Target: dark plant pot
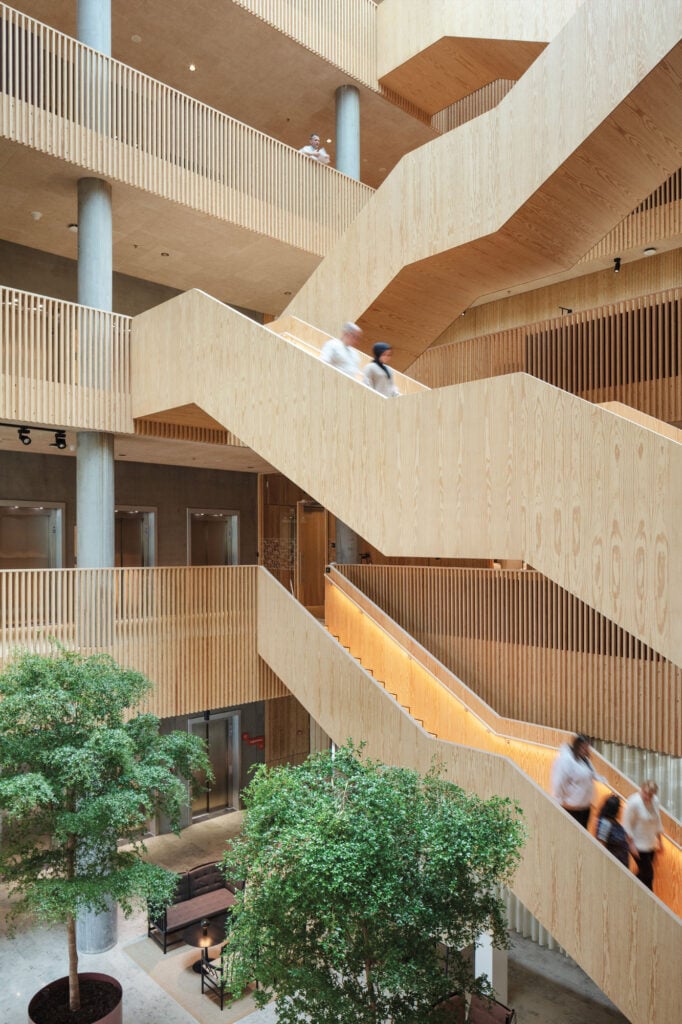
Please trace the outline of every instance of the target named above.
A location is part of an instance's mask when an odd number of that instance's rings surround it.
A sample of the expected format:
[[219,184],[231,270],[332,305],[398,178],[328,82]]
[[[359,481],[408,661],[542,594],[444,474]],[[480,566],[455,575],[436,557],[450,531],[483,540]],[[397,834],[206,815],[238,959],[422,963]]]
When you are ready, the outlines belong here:
[[40,989],[31,999],[28,1009],[29,1024],[122,1024],[122,988],[117,980],[105,974],[91,972],[79,974],[82,1009],[76,1014],[71,1014],[68,1008],[69,977],[61,978]]

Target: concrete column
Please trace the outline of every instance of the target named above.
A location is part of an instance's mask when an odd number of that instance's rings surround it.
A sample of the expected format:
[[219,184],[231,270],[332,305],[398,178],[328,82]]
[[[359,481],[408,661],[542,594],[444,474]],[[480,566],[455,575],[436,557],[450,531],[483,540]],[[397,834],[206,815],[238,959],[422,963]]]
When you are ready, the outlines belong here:
[[[114,440],[112,435],[80,432],[77,436],[77,557],[79,567],[113,567],[115,555],[114,526]],[[78,303],[107,311],[112,310],[112,215],[111,186],[104,180],[85,178],[78,181]],[[77,39],[103,54],[111,55],[111,0],[77,0]],[[109,910],[99,914],[88,912],[79,914],[77,924],[77,944],[80,953],[102,953],[113,947],[117,940],[117,906],[112,902]],[[97,88],[105,103],[106,91],[103,87],[103,69],[98,62],[84,61],[84,75],[92,74],[91,93]],[[100,350],[99,364],[106,367],[111,339],[104,329],[100,337],[90,338]],[[87,386],[95,382],[95,366],[82,359],[80,369],[82,385]],[[94,125],[103,128],[107,122],[102,111],[96,110]],[[107,381],[99,375],[100,386]],[[82,324],[80,336],[85,337]],[[87,78],[83,84],[88,89]]]
[[360,180],[360,98],[359,91],[355,86],[345,85],[336,89],[336,169],[356,180]]
[[506,1005],[508,1000],[508,954],[506,950],[493,947],[490,933],[482,933],[476,940],[474,959],[475,976],[487,975],[488,979],[494,990],[495,998],[500,1002]]

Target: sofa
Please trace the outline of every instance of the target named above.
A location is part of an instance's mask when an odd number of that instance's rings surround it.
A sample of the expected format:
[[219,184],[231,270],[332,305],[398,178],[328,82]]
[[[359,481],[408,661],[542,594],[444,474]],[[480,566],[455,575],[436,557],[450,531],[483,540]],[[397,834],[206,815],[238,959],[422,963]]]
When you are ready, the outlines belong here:
[[154,939],[166,953],[169,947],[182,941],[181,931],[205,919],[209,919],[228,914],[235,901],[235,893],[243,884],[228,882],[220,868],[215,862],[196,866],[179,876],[174,901],[157,917],[148,916],[148,936]]

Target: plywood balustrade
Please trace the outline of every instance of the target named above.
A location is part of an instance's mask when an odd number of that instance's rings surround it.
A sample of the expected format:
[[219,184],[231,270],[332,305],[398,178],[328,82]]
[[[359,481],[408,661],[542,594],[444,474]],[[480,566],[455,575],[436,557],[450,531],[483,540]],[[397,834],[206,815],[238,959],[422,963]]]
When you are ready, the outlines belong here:
[[371,0],[317,0],[312,4],[307,0],[234,0],[237,4],[320,56],[347,74],[373,89],[377,89],[376,56],[376,4]]
[[679,965],[682,954],[682,921],[599,846],[596,841],[563,812],[529,776],[526,770],[537,760],[538,749],[531,755],[529,747],[510,739],[504,746],[524,754],[524,765],[515,764],[510,757],[440,740],[428,735],[399,705],[275,580],[265,574],[258,587],[258,649],[262,657],[335,742],[366,740],[368,756],[427,772],[435,757],[442,763],[446,777],[480,796],[503,795],[521,804],[529,836],[511,889],[633,1024],[663,1022],[676,1014],[679,1000]]
[[[334,572],[325,578],[325,622],[330,632],[409,712],[411,716],[437,737],[510,756],[548,792],[551,766],[559,746],[572,738],[573,733],[543,727],[533,723],[506,718],[497,714],[455,674],[448,671],[410,636],[346,580]],[[656,892],[677,914],[682,913],[682,894],[677,887],[682,875],[682,824],[666,811],[661,810],[664,828],[671,845],[672,858],[668,873],[661,874]],[[610,789],[627,799],[639,786],[598,754],[594,754],[595,769],[606,782],[598,782],[594,808],[598,809]]]
[[500,78],[478,89],[433,115],[431,119],[431,125],[440,132],[444,133],[452,130],[495,107],[504,98],[516,82],[512,79],[504,79]]
[[577,730],[610,741],[680,756],[682,752],[682,670],[550,580],[533,571],[427,568],[355,565],[338,567],[339,571],[501,715],[566,730]]
[[431,388],[521,371],[594,402],[620,401],[658,419],[670,422],[682,421],[682,288],[651,294],[467,340],[436,346],[423,353],[411,366],[409,371]]
[[115,432],[133,432],[130,398],[130,318],[5,287],[0,287],[0,418],[19,421]]
[[640,251],[651,244],[678,238],[682,232],[682,169],[678,169],[660,186],[652,193],[627,217],[586,253],[579,263],[587,263],[596,259],[619,256],[634,250]]
[[148,708],[162,718],[282,696],[285,692],[280,683],[256,655],[256,566],[230,567],[181,567],[144,569],[12,570],[0,572],[0,656],[4,662],[17,647],[48,652],[52,637],[69,649],[109,653],[123,665],[143,672],[155,684]]
[[188,292],[133,318],[133,415],[170,417],[169,409],[190,408],[233,431],[247,446],[386,555],[398,557],[522,559],[666,657],[682,666],[682,543],[679,512],[682,490],[682,445],[529,376],[514,374],[385,400],[298,347],[202,293]]
[[681,55],[678,0],[624,0],[615,6],[610,0],[594,0],[582,5],[495,108],[405,155],[284,311],[330,331],[351,316],[373,337],[389,337],[394,347],[396,368],[403,370],[465,310],[483,296],[572,270],[580,258],[681,164],[682,132],[678,101]]
[[321,256],[328,250],[372,194],[372,189],[299,154],[296,150],[129,67],[95,51],[5,5],[0,5],[0,133],[7,138],[103,175]]

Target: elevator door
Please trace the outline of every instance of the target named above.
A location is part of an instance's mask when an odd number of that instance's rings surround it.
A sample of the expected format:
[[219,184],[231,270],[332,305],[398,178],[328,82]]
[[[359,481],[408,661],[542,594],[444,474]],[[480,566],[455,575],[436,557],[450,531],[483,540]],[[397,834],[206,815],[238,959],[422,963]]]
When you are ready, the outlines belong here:
[[146,567],[155,565],[154,535],[155,531],[154,523],[155,513],[151,510],[117,508],[115,512],[115,566],[120,567]]
[[[209,758],[215,777],[206,790],[192,799],[192,819],[218,814],[230,809],[239,809],[239,713],[226,713],[213,715],[208,719],[194,719],[189,722],[190,732],[205,741]],[[206,782],[204,772],[197,775],[202,785]]]
[[62,567],[62,508],[58,506],[34,505],[36,506],[0,503],[0,569],[50,569]]
[[239,563],[238,535],[238,513],[226,511],[208,510],[188,510],[188,563],[193,566],[224,565],[235,565]]

